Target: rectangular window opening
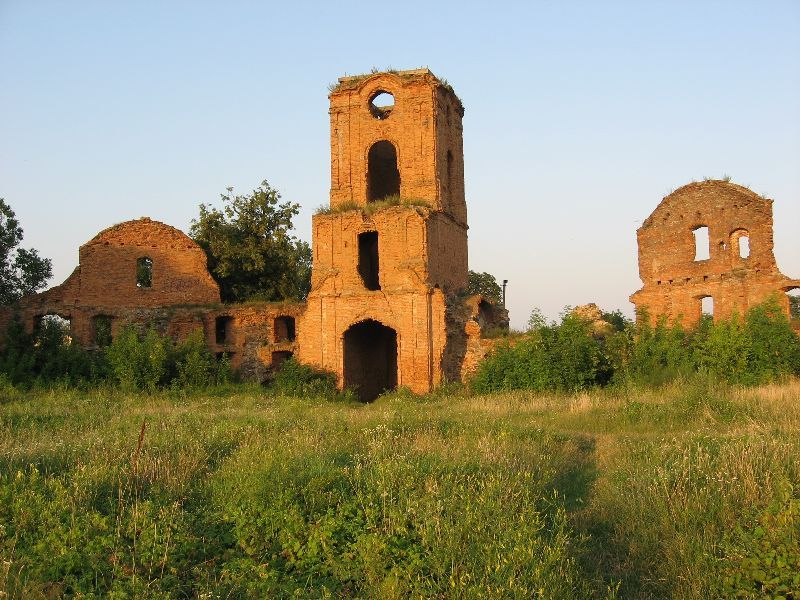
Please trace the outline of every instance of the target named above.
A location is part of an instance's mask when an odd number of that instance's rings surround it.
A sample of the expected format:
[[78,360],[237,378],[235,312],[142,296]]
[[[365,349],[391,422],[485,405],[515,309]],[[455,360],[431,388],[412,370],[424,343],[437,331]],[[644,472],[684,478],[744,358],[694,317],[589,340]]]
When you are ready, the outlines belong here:
[[706,296],[701,299],[701,315],[705,317],[713,317],[714,313],[714,301],[712,296]]
[[105,347],[110,346],[113,340],[112,329],[112,317],[107,315],[97,315],[93,318],[94,340],[95,344],[99,347]]
[[291,316],[280,316],[275,319],[273,327],[274,333],[274,339],[276,343],[285,342],[291,342],[295,341],[296,335],[295,322],[295,318]]
[[358,239],[359,251],[358,270],[364,285],[368,290],[376,291],[381,289],[379,282],[379,270],[378,233],[374,231],[359,234]]
[[750,254],[750,247],[749,236],[745,235],[741,235],[738,239],[738,243],[739,257],[744,259],[749,258]]
[[271,354],[271,365],[273,369],[278,369],[288,360],[293,356],[293,352],[289,351],[273,351]]
[[694,261],[700,261],[710,259],[709,230],[707,226],[701,226],[694,229],[693,231],[695,243],[695,252]]
[[152,274],[153,262],[151,258],[147,257],[142,257],[137,259],[136,270],[136,284],[138,288],[152,288]]
[[231,343],[233,324],[233,317],[229,316],[221,316],[216,318],[215,323],[215,344],[222,344]]

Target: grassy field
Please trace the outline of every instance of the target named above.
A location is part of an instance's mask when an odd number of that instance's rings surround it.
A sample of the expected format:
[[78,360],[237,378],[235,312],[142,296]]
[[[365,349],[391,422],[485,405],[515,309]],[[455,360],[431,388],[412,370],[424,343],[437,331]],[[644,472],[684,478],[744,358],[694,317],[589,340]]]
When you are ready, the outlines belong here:
[[21,392],[0,387],[0,597],[225,598],[231,597],[684,598],[747,597],[800,597],[800,410],[800,381],[748,390],[695,381],[658,390],[617,388],[570,396],[511,393],[474,397],[455,389],[422,399],[399,392],[368,405],[268,396],[259,388],[242,386],[199,396],[130,396],[114,390]]

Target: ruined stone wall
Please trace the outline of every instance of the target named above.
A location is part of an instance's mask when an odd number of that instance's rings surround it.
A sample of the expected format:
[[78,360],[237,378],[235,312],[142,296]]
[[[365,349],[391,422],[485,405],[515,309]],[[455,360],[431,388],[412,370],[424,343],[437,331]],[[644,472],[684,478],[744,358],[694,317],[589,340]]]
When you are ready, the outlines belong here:
[[442,381],[441,358],[446,343],[444,294],[439,290],[431,290],[427,293],[407,292],[387,295],[377,291],[355,297],[346,294],[318,292],[309,296],[307,308],[301,323],[302,336],[299,351],[300,361],[338,373],[340,386],[349,385],[344,376],[344,335],[352,326],[368,320],[375,321],[394,330],[397,335],[397,385],[407,387],[418,393],[425,393]]
[[[784,292],[800,285],[800,281],[787,278],[778,271],[773,252],[772,201],[763,198],[744,187],[724,181],[705,181],[687,185],[667,196],[637,231],[640,278],[645,286],[630,297],[638,310],[645,309],[653,322],[663,315],[673,322],[679,319],[684,325],[692,326],[700,320],[702,297],[713,297],[714,319],[728,318],[735,312],[742,314],[750,307],[775,294],[788,314],[788,300]],[[708,259],[696,260],[694,229],[708,227]],[[741,255],[739,238],[749,238],[749,256]]]
[[313,255],[312,288],[320,288],[330,277],[337,290],[348,290],[355,294],[365,289],[359,270],[359,234],[372,231],[378,234],[379,275],[381,288],[388,293],[398,290],[418,289],[424,293],[427,286],[438,286],[447,290],[457,290],[467,286],[466,231],[446,215],[423,207],[408,207],[398,206],[384,209],[371,215],[356,210],[314,216],[312,229],[314,238]]

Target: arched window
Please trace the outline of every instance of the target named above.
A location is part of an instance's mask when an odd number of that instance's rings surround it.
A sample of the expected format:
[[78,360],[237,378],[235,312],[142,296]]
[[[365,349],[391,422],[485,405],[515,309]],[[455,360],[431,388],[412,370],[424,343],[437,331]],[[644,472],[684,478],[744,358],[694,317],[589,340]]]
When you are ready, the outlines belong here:
[[400,196],[400,176],[398,168],[397,153],[394,145],[390,141],[382,140],[373,144],[368,153],[368,163],[367,200],[371,202],[381,200],[391,196]]

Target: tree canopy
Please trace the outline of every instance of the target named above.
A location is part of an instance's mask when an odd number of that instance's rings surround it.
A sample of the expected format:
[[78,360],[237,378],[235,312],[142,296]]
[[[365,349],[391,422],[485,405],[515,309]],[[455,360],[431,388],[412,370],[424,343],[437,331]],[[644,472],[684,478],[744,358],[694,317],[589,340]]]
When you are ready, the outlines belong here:
[[280,202],[280,193],[264,181],[251,194],[233,195],[233,188],[227,188],[227,193],[221,195],[223,210],[201,203],[199,218],[191,222],[190,236],[207,252],[209,271],[219,284],[223,302],[237,302],[252,300],[271,301],[289,299],[300,300],[306,297],[310,288],[311,252],[310,245],[290,234],[293,228],[292,218],[298,214],[299,205],[288,202]]
[[23,239],[23,231],[14,212],[4,199],[0,197],[0,305],[8,305],[17,301],[21,296],[33,293],[44,287],[47,281],[52,275],[52,265],[50,259],[40,257],[35,249],[17,248]]
[[502,301],[502,291],[495,277],[487,272],[480,273],[469,270],[468,289],[469,294],[474,295],[479,294],[493,301],[499,305]]

